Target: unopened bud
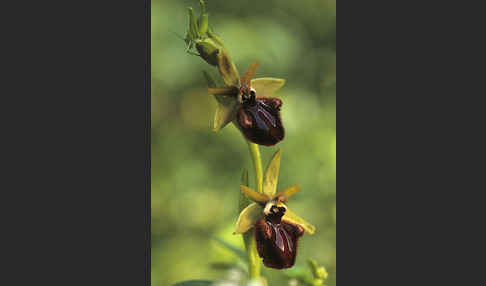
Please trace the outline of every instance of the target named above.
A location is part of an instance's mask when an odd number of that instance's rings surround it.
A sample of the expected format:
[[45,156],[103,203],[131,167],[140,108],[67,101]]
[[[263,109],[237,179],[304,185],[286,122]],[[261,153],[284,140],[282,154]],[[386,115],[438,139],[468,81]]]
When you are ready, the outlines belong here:
[[207,14],[205,9],[205,5],[204,1],[200,0],[201,13],[199,18],[198,21],[199,34],[202,36],[205,35],[208,29],[208,14]]
[[324,266],[321,266],[319,267],[316,261],[312,259],[308,259],[308,261],[309,267],[310,267],[314,277],[318,279],[321,279],[326,280],[328,276],[328,274]]
[[221,48],[211,39],[207,38],[203,40],[197,40],[196,43],[196,48],[200,56],[209,64],[213,66],[218,66],[218,54]]
[[188,32],[190,36],[193,40],[197,38],[199,38],[199,32],[198,27],[194,14],[193,10],[190,6],[188,9],[189,15],[189,30]]

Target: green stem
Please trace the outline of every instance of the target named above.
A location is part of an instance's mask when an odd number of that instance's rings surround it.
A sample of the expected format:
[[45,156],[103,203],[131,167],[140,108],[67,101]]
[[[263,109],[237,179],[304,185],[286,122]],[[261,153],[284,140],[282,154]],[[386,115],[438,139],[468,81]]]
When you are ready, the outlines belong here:
[[[245,246],[249,260],[249,273],[250,279],[260,279],[260,259],[257,252],[255,239],[254,238],[253,229],[243,235]],[[259,149],[258,145],[247,141],[249,149],[250,154],[252,159],[255,171],[255,180],[257,192],[263,193],[263,174],[262,169],[261,158]]]
[[263,187],[262,189],[263,183],[263,175],[261,159],[260,153],[258,145],[247,141],[249,148],[250,153],[253,163],[255,171],[256,187],[257,192],[262,193],[263,193]]

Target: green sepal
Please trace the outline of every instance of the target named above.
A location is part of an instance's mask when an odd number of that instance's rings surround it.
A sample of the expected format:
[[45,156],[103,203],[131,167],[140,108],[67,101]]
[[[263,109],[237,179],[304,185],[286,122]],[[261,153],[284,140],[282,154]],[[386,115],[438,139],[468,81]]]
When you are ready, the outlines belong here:
[[280,164],[281,153],[281,149],[280,149],[275,152],[265,172],[263,180],[263,193],[271,197],[275,195],[277,187]]
[[315,230],[315,226],[314,226],[306,221],[302,218],[298,216],[287,208],[287,209],[284,216],[283,215],[282,220],[284,220],[294,224],[300,225],[305,231],[306,232],[310,234],[314,234]]
[[240,187],[241,192],[246,196],[246,197],[254,202],[261,204],[266,204],[270,199],[270,197],[264,194],[260,193],[257,192],[246,186],[242,185]]
[[256,203],[252,203],[244,209],[241,212],[236,223],[236,229],[234,233],[232,234],[241,234],[246,232],[252,228],[259,219],[263,218],[263,209],[260,205]]
[[218,68],[222,78],[226,85],[231,86],[239,86],[240,84],[239,75],[235,65],[234,64],[230,58],[228,53],[226,49],[223,48],[218,54]]
[[209,94],[214,95],[214,96],[218,102],[218,105],[216,109],[213,126],[213,130],[217,132],[227,125],[227,124],[235,119],[239,107],[239,103],[235,95],[239,92],[237,88],[233,86],[229,86],[227,87],[223,87],[209,88],[208,90]]
[[268,97],[270,97],[285,84],[285,79],[273,78],[267,77],[269,78],[258,78],[251,80],[251,87],[255,89],[257,96]]
[[217,132],[223,128],[235,118],[238,108],[238,102],[233,99],[226,97],[225,97],[221,100],[224,102],[218,102],[218,106],[216,110],[214,120],[213,127],[213,131]]

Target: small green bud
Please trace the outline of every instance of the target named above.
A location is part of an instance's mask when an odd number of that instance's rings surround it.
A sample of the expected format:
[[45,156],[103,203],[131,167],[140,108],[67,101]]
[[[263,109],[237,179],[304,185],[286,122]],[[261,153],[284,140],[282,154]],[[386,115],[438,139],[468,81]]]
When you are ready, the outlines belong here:
[[209,14],[205,13],[201,15],[198,21],[199,27],[199,34],[201,35],[205,35],[208,29],[208,15]]
[[328,274],[324,266],[321,266],[319,267],[316,261],[312,259],[308,259],[308,263],[313,275],[316,279],[321,279],[323,280],[327,279],[328,275]]
[[199,32],[197,24],[192,7],[190,7],[188,8],[189,14],[189,34],[193,41],[194,40],[198,38],[199,38]]
[[326,271],[325,267],[322,266],[317,269],[317,277],[318,277],[325,280],[328,276],[328,272]]
[[201,12],[200,16],[198,20],[199,29],[199,33],[201,36],[205,35],[208,29],[208,14],[207,14],[205,9],[205,5],[204,1],[200,0],[200,4]]
[[225,46],[221,38],[218,37],[215,33],[210,30],[208,30],[207,33],[208,35],[212,40],[223,48],[225,48]]
[[213,66],[218,66],[218,54],[220,51],[220,46],[217,45],[214,41],[209,38],[207,38],[203,40],[197,40],[196,43],[196,48],[199,53],[200,56],[209,64]]

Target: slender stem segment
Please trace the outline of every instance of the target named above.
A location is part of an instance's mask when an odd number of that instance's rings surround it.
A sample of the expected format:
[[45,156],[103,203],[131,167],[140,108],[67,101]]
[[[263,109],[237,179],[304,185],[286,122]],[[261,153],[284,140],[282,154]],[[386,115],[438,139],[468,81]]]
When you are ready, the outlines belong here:
[[263,183],[263,175],[261,159],[260,153],[258,145],[247,141],[249,148],[250,153],[253,163],[255,171],[256,187],[257,192],[262,193],[263,193],[263,187],[262,189]]
[[[255,239],[254,238],[254,233],[253,229],[243,234],[243,237],[249,261],[249,273],[250,279],[256,279],[260,278],[260,259],[257,252]],[[255,177],[256,189],[258,193],[263,193],[263,174],[262,169],[261,158],[259,149],[258,145],[247,141],[249,149],[250,154],[252,159],[255,171]]]
[[254,238],[254,230],[252,229],[243,234],[243,237],[248,257],[249,263],[249,275],[250,279],[256,279],[260,278],[260,259],[257,252],[255,239]]

